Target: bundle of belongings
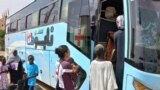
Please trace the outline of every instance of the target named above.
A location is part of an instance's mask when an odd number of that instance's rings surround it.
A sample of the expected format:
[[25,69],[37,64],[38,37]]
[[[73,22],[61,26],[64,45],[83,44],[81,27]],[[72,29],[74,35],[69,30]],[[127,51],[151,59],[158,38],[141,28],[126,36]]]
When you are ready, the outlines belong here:
[[105,13],[105,18],[107,19],[116,21],[116,12],[117,14],[115,7],[112,7],[110,6],[106,8]]

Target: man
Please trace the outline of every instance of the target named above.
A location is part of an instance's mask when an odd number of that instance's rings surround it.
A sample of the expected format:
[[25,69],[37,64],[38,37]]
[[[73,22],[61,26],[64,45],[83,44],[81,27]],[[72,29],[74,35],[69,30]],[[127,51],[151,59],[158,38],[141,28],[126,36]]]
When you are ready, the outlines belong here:
[[101,44],[97,44],[99,45],[96,45],[95,50],[95,54],[96,56],[95,61],[94,59],[91,63],[90,76],[90,80],[91,90],[114,90],[118,89],[116,82],[116,81],[113,69],[112,63],[109,61],[104,60],[104,51],[105,51],[103,46]]

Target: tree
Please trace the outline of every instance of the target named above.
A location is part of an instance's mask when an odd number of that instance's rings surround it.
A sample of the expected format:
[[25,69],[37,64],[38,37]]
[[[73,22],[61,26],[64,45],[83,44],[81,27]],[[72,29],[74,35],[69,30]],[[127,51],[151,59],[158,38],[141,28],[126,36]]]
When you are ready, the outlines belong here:
[[4,38],[5,34],[5,31],[4,30],[0,30],[0,37]]
[[4,43],[5,31],[4,30],[0,30],[0,50],[4,50]]

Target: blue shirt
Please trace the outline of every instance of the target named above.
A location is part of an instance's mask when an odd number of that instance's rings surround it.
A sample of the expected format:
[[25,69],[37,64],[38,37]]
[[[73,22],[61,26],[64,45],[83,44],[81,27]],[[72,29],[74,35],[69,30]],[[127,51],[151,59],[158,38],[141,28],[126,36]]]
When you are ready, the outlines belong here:
[[30,77],[32,77],[28,79],[28,85],[30,86],[34,86],[36,83],[36,77],[33,77],[31,76],[37,75],[35,74],[38,74],[38,66],[35,64],[30,65],[32,64],[28,64],[27,67],[27,73],[28,77]]

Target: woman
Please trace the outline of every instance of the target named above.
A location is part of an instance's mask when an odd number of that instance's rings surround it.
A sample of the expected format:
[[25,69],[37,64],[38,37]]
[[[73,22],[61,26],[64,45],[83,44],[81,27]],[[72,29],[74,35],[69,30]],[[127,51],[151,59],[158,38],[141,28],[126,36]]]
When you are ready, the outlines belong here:
[[95,46],[95,51],[96,59],[91,62],[90,76],[90,80],[91,90],[113,90],[118,89],[116,82],[116,81],[113,69],[112,63],[109,61],[104,60],[104,47],[100,44],[99,44]]
[[125,39],[124,34],[124,16],[123,15],[119,15],[116,20],[117,28],[118,26],[118,30],[119,31],[115,32],[114,36],[114,40],[116,52],[116,57],[117,55],[116,60],[116,71],[115,71],[117,82],[119,89],[120,90],[124,89],[122,88],[123,84],[123,80],[124,66],[124,43]]
[[16,84],[18,80],[22,79],[22,74],[23,76],[22,72],[23,66],[22,67],[22,62],[18,54],[17,50],[15,50],[11,53],[13,54],[9,54],[11,55],[8,57],[7,63],[9,66],[10,80],[12,81],[10,81],[12,84]]
[[7,90],[8,84],[9,86],[8,78],[7,73],[8,75],[8,66],[6,65],[6,61],[5,57],[2,57],[1,61],[2,59],[2,65],[0,67],[0,90]]
[[70,53],[69,49],[66,45],[62,45],[60,46],[57,48],[56,48],[55,52],[58,56],[60,58],[59,62],[61,63],[58,65],[58,77],[57,90],[75,90],[76,86],[75,83],[77,78],[77,74],[76,74],[78,70],[78,66],[77,68],[74,64],[74,66],[71,65],[70,60]]

